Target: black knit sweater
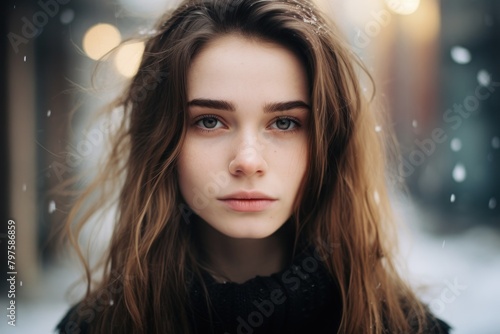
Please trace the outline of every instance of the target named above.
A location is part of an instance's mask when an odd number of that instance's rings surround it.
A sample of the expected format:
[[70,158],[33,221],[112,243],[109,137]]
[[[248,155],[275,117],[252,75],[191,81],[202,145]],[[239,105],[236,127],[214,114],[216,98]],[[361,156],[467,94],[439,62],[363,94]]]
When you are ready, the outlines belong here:
[[207,316],[208,311],[203,291],[199,282],[194,282],[192,290],[192,301],[194,310],[191,314],[191,318],[197,333],[229,334],[240,333],[335,333],[340,323],[341,311],[340,297],[336,285],[318,258],[314,256],[312,251],[307,251],[296,256],[291,266],[281,272],[265,277],[258,276],[241,284],[233,283],[218,283],[207,273],[204,278],[210,298],[213,318],[211,323]]
[[[295,257],[291,266],[280,272],[264,277],[258,276],[241,284],[235,283],[218,283],[208,273],[204,274],[203,279],[207,287],[212,313],[208,309],[201,282],[194,279],[191,284],[191,307],[189,313],[194,332],[200,334],[236,334],[287,333],[336,333],[339,327],[342,312],[341,305],[341,300],[336,282],[327,271],[322,262],[310,247]],[[79,333],[84,334],[88,332],[88,324],[82,323],[78,328],[72,327],[71,331],[65,330],[77,307],[75,305],[57,326],[58,333]],[[438,319],[436,325],[426,333],[439,334],[448,334],[450,327],[445,323]]]

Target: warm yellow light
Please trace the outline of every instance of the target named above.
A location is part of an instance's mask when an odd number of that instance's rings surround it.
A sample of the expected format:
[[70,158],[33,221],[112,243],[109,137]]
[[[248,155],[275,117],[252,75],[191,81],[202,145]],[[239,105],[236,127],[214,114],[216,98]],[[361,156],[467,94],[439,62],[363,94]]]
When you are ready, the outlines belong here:
[[438,38],[440,27],[440,15],[438,2],[435,0],[423,0],[417,12],[413,15],[407,17],[401,22],[410,32],[413,40],[417,40],[423,42],[433,42]]
[[126,44],[120,47],[116,55],[115,60],[115,65],[119,73],[126,77],[132,77],[136,74],[140,64],[144,50],[145,46],[144,42],[136,42],[134,43]]
[[386,3],[389,9],[393,12],[397,14],[404,15],[408,15],[413,13],[418,9],[420,2],[420,0],[385,0]]
[[97,24],[90,28],[85,34],[83,41],[83,49],[87,55],[90,59],[98,60],[107,53],[115,47],[121,42],[121,36],[119,30],[115,26],[108,24]]

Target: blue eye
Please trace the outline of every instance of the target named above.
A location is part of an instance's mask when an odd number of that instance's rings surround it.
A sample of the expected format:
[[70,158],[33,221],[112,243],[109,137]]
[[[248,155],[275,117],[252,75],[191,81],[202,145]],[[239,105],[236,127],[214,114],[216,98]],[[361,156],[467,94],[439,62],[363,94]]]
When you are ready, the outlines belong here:
[[208,115],[204,116],[195,123],[195,124],[201,128],[208,129],[214,129],[218,128],[222,126],[222,124],[218,118],[214,116],[213,116]]
[[291,118],[287,117],[279,117],[273,124],[273,128],[286,131],[286,130],[290,130],[294,129],[299,126],[299,123]]

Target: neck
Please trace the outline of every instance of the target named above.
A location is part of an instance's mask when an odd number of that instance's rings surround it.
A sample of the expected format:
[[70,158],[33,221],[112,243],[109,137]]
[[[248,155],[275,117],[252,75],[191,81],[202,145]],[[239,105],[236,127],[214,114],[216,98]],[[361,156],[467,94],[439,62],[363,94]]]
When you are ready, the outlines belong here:
[[288,265],[291,258],[291,232],[290,223],[286,223],[277,231],[269,237],[258,239],[239,239],[229,237],[219,232],[203,221],[197,222],[197,235],[201,246],[199,250],[203,260],[208,266],[211,271],[212,276],[219,282],[231,281],[231,282],[242,283],[256,276],[268,276],[282,270]]

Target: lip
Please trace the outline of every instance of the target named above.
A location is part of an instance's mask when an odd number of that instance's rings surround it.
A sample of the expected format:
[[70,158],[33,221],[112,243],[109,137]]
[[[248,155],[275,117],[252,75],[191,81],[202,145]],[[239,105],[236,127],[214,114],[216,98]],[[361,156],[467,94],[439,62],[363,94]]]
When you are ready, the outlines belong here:
[[263,211],[267,209],[273,205],[277,200],[263,193],[256,191],[242,191],[225,196],[217,199],[223,203],[232,210],[240,212],[258,212]]
[[219,198],[219,200],[276,200],[270,196],[258,191],[239,191]]

